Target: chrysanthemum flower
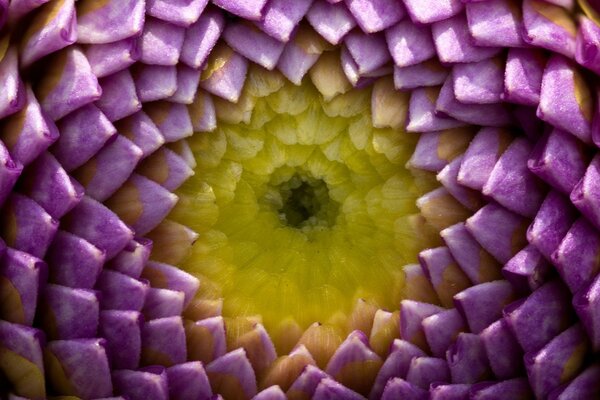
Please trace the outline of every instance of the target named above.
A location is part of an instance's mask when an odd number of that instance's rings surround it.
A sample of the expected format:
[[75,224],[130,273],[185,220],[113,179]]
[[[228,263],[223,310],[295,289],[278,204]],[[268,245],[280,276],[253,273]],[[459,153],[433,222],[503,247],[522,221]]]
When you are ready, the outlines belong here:
[[589,0],[211,0],[0,0],[0,396],[4,399],[244,399],[271,400],[286,399],[591,399],[600,397],[600,144],[600,1]]

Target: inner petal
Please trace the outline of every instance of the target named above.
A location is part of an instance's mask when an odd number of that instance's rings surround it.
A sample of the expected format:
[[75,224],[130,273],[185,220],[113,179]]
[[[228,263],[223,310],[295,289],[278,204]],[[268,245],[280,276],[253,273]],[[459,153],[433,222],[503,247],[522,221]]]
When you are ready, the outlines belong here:
[[222,120],[214,132],[197,132],[189,141],[197,163],[194,175],[176,192],[181,199],[169,218],[190,227],[200,234],[181,266],[201,279],[200,297],[207,299],[223,299],[223,315],[230,318],[258,318],[270,332],[290,323],[303,329],[315,322],[333,324],[346,330],[354,305],[360,299],[378,308],[395,309],[404,295],[402,266],[415,261],[421,245],[415,232],[418,210],[415,205],[420,193],[416,180],[405,166],[414,150],[416,139],[400,129],[374,128],[370,113],[371,89],[357,89],[326,101],[308,80],[298,87],[286,82],[277,90],[263,90],[271,73],[258,69],[253,69],[238,103],[216,102],[217,114]]

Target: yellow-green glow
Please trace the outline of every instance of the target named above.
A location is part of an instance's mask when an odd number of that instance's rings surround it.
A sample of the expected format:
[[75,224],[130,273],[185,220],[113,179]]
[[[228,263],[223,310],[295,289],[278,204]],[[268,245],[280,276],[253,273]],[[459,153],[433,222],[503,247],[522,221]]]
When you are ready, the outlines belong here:
[[[224,299],[224,317],[259,316],[268,330],[276,328],[280,322],[294,320],[303,328],[316,321],[327,322],[344,320],[359,297],[385,308],[396,309],[402,294],[401,267],[415,260],[418,245],[409,225],[409,216],[416,213],[415,200],[418,194],[411,175],[404,167],[413,150],[416,138],[399,130],[373,128],[370,115],[371,89],[356,90],[326,102],[309,82],[299,87],[283,82],[275,86],[264,77],[253,75],[238,105],[218,104],[219,113],[232,123],[220,121],[215,132],[195,134],[189,141],[198,163],[194,175],[177,193],[182,199],[170,217],[198,231],[200,237],[181,267],[199,277],[201,281],[200,297]],[[309,211],[301,218],[297,213],[299,206],[302,212]],[[256,92],[263,92],[267,97],[257,97]],[[266,86],[272,90],[257,90]]]

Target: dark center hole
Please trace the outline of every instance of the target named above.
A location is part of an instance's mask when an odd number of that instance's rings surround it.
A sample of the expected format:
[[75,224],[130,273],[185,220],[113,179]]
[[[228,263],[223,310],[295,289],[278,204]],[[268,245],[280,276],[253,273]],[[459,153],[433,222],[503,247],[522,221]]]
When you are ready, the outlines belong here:
[[300,228],[307,225],[329,225],[331,221],[327,214],[329,214],[328,209],[331,201],[327,185],[321,180],[312,179],[308,180],[296,177],[281,187],[281,192],[283,206],[278,210],[281,217],[284,221],[286,225],[296,228]]
[[288,193],[284,193],[284,203],[280,212],[285,217],[286,223],[290,226],[298,228],[306,221],[312,217],[317,215],[321,207],[319,200],[315,192],[315,188],[306,182],[301,182],[299,186],[291,188]]

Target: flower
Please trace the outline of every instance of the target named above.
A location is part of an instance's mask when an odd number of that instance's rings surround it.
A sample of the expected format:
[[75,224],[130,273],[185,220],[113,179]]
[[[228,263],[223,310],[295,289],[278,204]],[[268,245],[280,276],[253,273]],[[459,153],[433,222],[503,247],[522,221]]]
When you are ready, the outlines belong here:
[[600,367],[594,356],[600,347],[599,287],[600,223],[598,162],[600,7],[592,0],[211,0],[0,0],[0,388],[7,398],[21,398],[242,399],[396,399],[595,398],[600,394]]

